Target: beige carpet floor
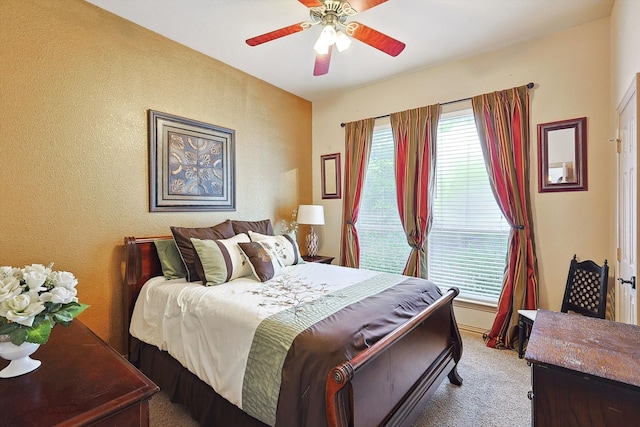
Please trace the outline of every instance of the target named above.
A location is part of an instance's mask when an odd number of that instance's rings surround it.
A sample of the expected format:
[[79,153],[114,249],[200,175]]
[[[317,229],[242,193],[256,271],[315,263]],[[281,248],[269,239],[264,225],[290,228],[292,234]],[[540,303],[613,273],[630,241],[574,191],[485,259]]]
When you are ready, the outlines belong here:
[[[531,425],[531,406],[526,392],[531,389],[530,371],[524,359],[518,359],[516,351],[488,349],[479,335],[463,332],[463,355],[457,370],[463,379],[463,385],[459,387],[451,385],[446,379],[429,401],[416,421],[413,427],[526,427]],[[181,406],[170,402],[162,391],[152,398],[150,406],[151,427],[197,427],[196,423]]]
[[463,333],[463,354],[458,366],[458,371],[463,380],[463,385],[459,387],[451,384],[446,379],[425,406],[414,427],[531,427],[531,402],[526,395],[531,388],[531,376],[530,369],[524,359],[519,359],[515,350],[498,350],[486,347],[480,335]]

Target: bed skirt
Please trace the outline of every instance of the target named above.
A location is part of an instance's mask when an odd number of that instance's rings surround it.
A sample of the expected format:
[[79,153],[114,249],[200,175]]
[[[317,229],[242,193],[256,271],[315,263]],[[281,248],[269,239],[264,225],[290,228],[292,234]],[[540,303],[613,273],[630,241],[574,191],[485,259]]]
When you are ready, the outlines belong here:
[[166,352],[160,350],[156,347],[132,338],[132,348],[136,350],[132,352],[131,362],[147,376],[159,386],[161,390],[168,396],[171,402],[183,405],[194,419],[202,426],[230,426],[253,427],[267,427],[265,424],[247,414],[218,394],[208,385],[185,368]]

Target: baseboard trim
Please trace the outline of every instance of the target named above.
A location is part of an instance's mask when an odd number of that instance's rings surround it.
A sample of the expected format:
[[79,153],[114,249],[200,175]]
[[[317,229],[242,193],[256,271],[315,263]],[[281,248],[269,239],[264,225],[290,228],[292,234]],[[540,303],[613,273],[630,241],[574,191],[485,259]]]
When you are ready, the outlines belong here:
[[497,307],[495,303],[490,303],[486,302],[469,300],[465,300],[464,298],[454,300],[454,306],[457,307],[476,310],[481,311],[492,313],[497,313]]
[[459,330],[481,336],[488,331],[487,330],[482,328],[470,325],[466,325],[458,323],[458,326]]

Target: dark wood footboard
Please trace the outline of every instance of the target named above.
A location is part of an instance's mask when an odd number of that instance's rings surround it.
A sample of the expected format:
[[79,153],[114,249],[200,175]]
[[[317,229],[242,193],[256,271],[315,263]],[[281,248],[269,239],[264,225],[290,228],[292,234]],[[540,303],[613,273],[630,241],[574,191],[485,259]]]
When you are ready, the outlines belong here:
[[335,367],[328,374],[326,386],[327,417],[330,426],[366,426],[383,425],[394,426],[411,425],[425,402],[447,376],[453,384],[462,385],[462,380],[455,369],[462,353],[462,343],[453,313],[452,302],[459,292],[454,287],[444,294],[441,298],[366,350],[360,353],[350,360]]
[[[330,426],[408,426],[415,420],[424,404],[446,377],[454,384],[461,385],[463,380],[457,374],[456,367],[462,353],[462,343],[453,312],[453,301],[459,291],[453,287],[432,304],[371,346],[354,357],[330,370],[326,383],[326,414]],[[171,236],[143,238],[128,237],[124,239],[126,253],[124,282],[125,336],[129,337],[129,323],[136,299],[144,283],[152,277],[163,275],[154,243],[156,239],[171,239]],[[131,356],[131,337],[127,342],[127,355]],[[249,422],[238,422],[238,425],[256,425]],[[183,403],[188,406],[190,399],[186,399]],[[183,374],[175,378],[185,378]]]

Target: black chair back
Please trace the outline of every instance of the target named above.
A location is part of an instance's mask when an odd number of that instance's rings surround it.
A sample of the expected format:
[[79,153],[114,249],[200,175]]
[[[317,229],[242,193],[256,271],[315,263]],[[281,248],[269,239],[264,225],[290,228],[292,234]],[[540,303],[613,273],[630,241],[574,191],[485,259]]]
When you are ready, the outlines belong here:
[[606,259],[601,267],[591,260],[578,262],[574,254],[571,263],[561,309],[563,313],[573,312],[592,317],[600,318],[604,319],[606,315],[606,307],[608,280],[608,264]]

